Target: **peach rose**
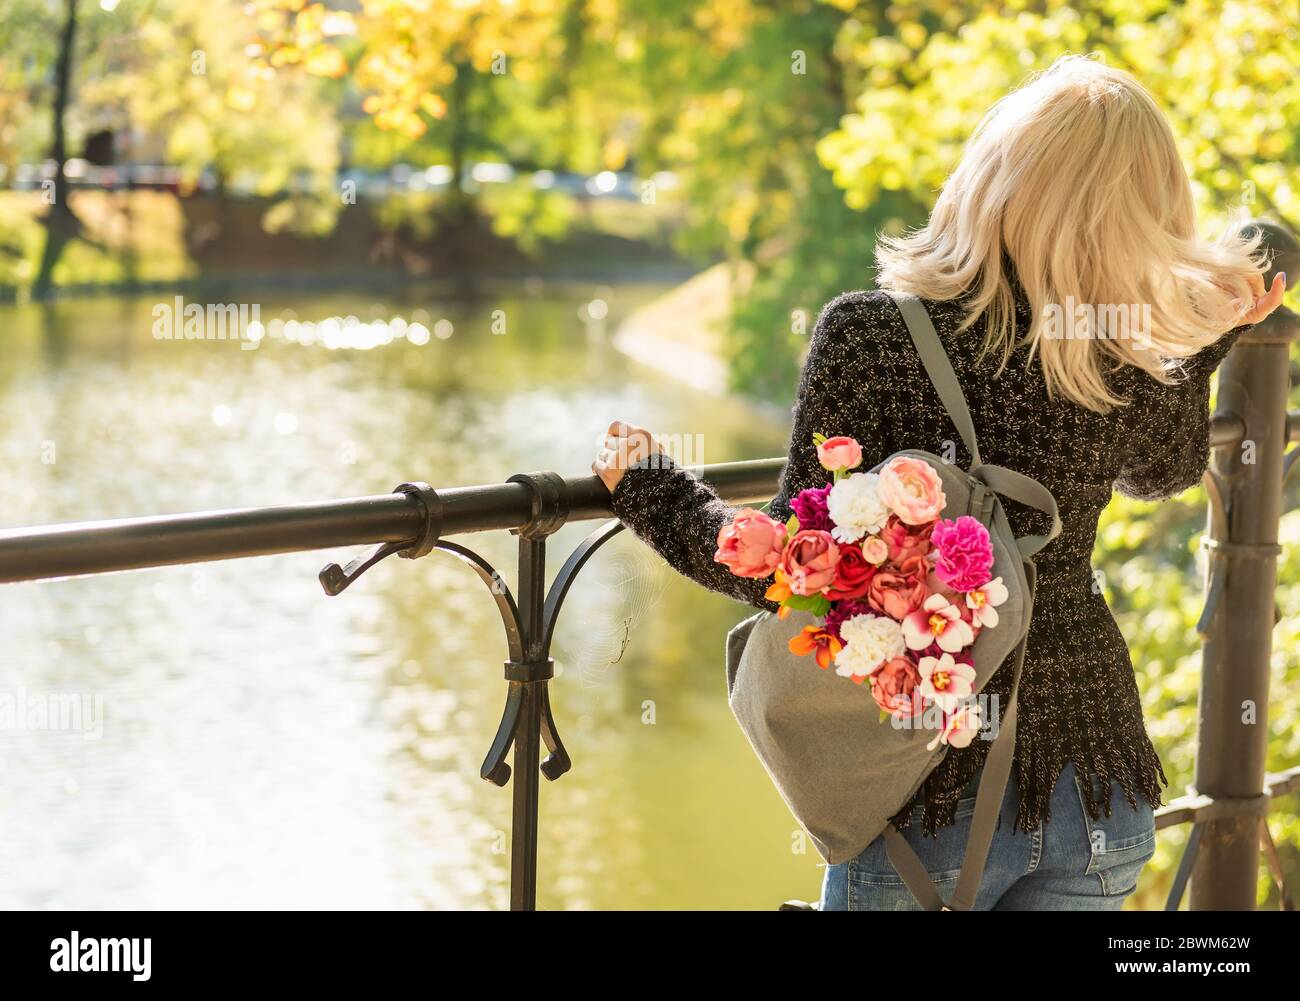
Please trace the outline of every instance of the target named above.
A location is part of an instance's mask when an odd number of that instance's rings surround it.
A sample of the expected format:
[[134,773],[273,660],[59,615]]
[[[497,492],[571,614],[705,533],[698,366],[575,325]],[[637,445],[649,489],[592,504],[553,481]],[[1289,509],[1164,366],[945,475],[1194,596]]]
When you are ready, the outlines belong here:
[[880,567],[867,589],[867,604],[899,623],[922,606],[929,592],[926,587],[926,577],[930,569],[924,556],[914,556],[898,568]]
[[781,559],[780,569],[787,579],[787,585],[793,594],[806,596],[818,594],[834,581],[840,555],[839,548],[828,531],[807,530],[798,532],[787,545]]
[[907,456],[899,456],[889,461],[880,471],[879,494],[883,502],[907,525],[918,526],[936,520],[942,514],[946,501],[939,474],[929,463],[921,459]]
[[882,568],[872,577],[867,594],[868,604],[874,609],[900,622],[922,605],[928,596],[926,581],[929,568],[925,558],[919,556],[908,559],[897,569]]
[[920,683],[920,675],[917,666],[908,657],[900,656],[888,660],[871,677],[871,693],[878,706],[883,710],[899,718],[909,718],[918,714],[923,708],[923,701],[916,692]]
[[931,548],[931,534],[933,526],[930,522],[914,526],[904,522],[894,513],[880,532],[880,537],[888,547],[888,558],[893,562],[900,565],[909,558],[927,555]]
[[849,470],[860,466],[863,458],[860,446],[851,436],[837,436],[827,439],[816,448],[821,465],[829,471]]
[[927,590],[930,595],[941,594],[951,603],[965,607],[965,596],[940,580],[931,565],[927,577]]
[[739,511],[730,523],[723,526],[718,535],[715,561],[726,565],[734,575],[749,578],[763,578],[770,575],[780,563],[788,532],[785,526],[763,513],[751,508],[746,508]]

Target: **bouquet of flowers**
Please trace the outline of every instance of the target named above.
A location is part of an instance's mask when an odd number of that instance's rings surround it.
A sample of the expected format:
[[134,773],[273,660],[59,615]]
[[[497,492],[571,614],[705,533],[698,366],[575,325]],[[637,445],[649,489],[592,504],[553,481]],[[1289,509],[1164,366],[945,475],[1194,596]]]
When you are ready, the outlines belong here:
[[814,655],[816,664],[861,685],[867,683],[884,719],[891,715],[900,720],[937,712],[940,731],[931,745],[967,746],[981,727],[980,708],[973,698],[975,674],[971,649],[981,630],[998,626],[997,608],[1009,597],[1001,577],[992,578],[994,555],[988,529],[972,516],[942,519],[946,499],[938,471],[921,457],[895,456],[877,472],[851,472],[863,463],[862,449],[852,437],[814,435],[813,443],[830,479],[824,486],[802,490],[791,502],[792,515],[784,525],[752,507],[743,509],[719,532],[715,560],[740,577],[774,580],[764,596],[780,605],[779,617],[785,618],[792,609],[807,611],[820,620],[789,640],[790,651],[799,656]]

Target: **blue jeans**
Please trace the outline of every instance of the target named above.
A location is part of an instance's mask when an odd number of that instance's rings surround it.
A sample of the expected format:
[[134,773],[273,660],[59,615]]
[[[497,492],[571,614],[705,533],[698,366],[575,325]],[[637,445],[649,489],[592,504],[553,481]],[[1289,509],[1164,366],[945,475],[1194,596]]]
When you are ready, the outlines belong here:
[[[1013,829],[1018,803],[1014,777],[1008,784],[975,906],[976,910],[1119,910],[1135,888],[1138,875],[1155,850],[1154,812],[1140,795],[1137,810],[1129,805],[1118,782],[1111,783],[1110,816],[1094,821],[1086,813],[1082,783],[1091,780],[1094,801],[1101,800],[1101,781],[1094,776],[1086,780],[1068,762],[1051,794],[1049,822],[1040,823],[1031,834]],[[919,906],[889,861],[882,836],[877,838],[856,858],[826,868],[820,906],[821,910],[920,910]],[[978,775],[959,800],[955,824],[939,830],[937,839],[921,834],[919,807],[904,835],[923,861],[944,900],[950,899],[962,864],[979,782]]]

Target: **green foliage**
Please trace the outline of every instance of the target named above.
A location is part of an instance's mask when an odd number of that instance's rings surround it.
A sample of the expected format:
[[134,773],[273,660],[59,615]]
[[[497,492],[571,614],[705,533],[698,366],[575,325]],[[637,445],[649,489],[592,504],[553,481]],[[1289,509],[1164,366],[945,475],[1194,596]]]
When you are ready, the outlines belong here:
[[569,231],[577,214],[572,198],[550,191],[538,190],[526,178],[498,186],[493,192],[488,206],[494,232],[503,237],[513,239],[522,250],[531,255],[538,254],[547,240],[559,240]]
[[908,18],[883,28],[854,23],[843,35],[844,52],[863,69],[867,82],[841,126],[821,140],[821,155],[852,204],[866,206],[883,190],[908,190],[921,199],[940,184],[960,156],[962,143],[992,103],[1065,52],[1088,52],[1137,75],[1167,111],[1206,216],[1236,204],[1271,213],[1295,227],[1300,217],[1300,188],[1295,181],[1300,152],[1294,124],[1300,114],[1300,80],[1293,69],[1300,58],[1300,17],[1290,0],[1258,0],[1224,3],[1219,0],[1151,0],[1136,4],[1113,0],[1080,4],[1050,0],[1040,4],[943,3],[943,21],[929,26]]
[[735,303],[728,343],[732,384],[739,391],[785,405],[792,395],[806,342],[821,306],[844,291],[870,287],[874,279],[873,253],[877,232],[893,230],[920,218],[918,210],[905,196],[882,197],[867,212],[854,211],[832,192],[826,174],[813,176],[813,192],[804,211],[792,221],[790,233],[780,250],[753,266],[753,281]]

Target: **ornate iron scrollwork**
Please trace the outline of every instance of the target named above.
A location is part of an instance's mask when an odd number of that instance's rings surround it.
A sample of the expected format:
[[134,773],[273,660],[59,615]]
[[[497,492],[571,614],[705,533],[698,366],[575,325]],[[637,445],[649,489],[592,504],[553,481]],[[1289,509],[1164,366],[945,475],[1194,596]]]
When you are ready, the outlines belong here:
[[[513,475],[508,481],[526,484],[532,497],[529,521],[514,531],[519,540],[518,599],[489,561],[464,545],[439,539],[442,506],[436,492],[423,483],[403,484],[395,490],[416,498],[424,514],[420,538],[386,545],[343,566],[331,562],[318,576],[328,596],[339,595],[367,570],[392,554],[415,559],[436,551],[448,553],[470,566],[491,592],[501,618],[509,653],[504,675],[509,687],[501,719],[479,773],[483,779],[503,788],[515,777],[512,856],[511,903],[513,909],[533,909],[536,896],[537,772],[553,782],[573,767],[559,734],[549,696],[549,681],[554,677],[554,663],[549,653],[559,612],[575,578],[597,549],[624,528],[617,520],[606,523],[588,535],[567,558],[548,590],[545,586],[545,540],[566,522],[569,511],[565,480],[556,473],[542,472]],[[547,748],[548,756],[539,762],[541,744]],[[513,750],[515,768],[507,761]]]

